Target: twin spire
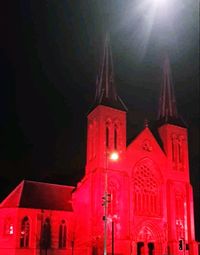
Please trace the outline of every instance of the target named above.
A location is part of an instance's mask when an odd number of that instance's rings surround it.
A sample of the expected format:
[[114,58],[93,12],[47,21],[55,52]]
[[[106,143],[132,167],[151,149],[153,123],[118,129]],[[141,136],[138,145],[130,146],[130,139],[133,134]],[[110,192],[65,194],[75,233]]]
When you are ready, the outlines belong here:
[[[95,106],[99,105],[103,105],[127,111],[127,108],[117,93],[114,78],[114,74],[113,61],[109,35],[107,34],[105,39],[102,62],[100,66],[100,70],[96,82]],[[158,119],[160,121],[163,123],[167,123],[169,122],[178,120],[178,117],[175,96],[172,81],[169,59],[166,55],[164,62],[163,69],[163,78],[161,88],[161,92],[159,100]]]
[[122,110],[128,111],[125,105],[117,93],[114,78],[114,74],[113,61],[109,35],[107,33],[105,40],[103,52],[103,57],[99,73],[97,77],[96,84],[95,105],[103,105],[108,106]]
[[166,56],[164,61],[163,70],[163,77],[162,81],[161,92],[159,100],[158,120],[162,120],[165,122],[166,122],[178,119],[178,115],[177,111],[176,102],[173,85],[172,82],[172,77],[171,73],[169,60],[168,56]]

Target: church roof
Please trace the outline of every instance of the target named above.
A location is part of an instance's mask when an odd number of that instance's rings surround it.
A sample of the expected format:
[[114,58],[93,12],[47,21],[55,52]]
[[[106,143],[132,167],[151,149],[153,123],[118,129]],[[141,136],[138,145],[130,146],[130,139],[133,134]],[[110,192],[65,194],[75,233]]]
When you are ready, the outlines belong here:
[[27,208],[40,209],[55,210],[72,211],[72,205],[71,201],[72,197],[72,192],[74,187],[70,186],[60,185],[40,182],[30,181],[24,180],[4,199],[0,205],[0,208]]

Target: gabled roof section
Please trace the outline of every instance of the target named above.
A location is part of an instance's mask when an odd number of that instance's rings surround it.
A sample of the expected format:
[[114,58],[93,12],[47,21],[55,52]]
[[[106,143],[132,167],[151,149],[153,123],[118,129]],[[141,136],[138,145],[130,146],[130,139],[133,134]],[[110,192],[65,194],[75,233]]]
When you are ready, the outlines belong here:
[[125,111],[127,111],[127,108],[117,93],[114,78],[114,74],[113,61],[111,48],[110,43],[110,38],[108,34],[107,33],[105,40],[103,52],[103,57],[102,62],[100,66],[100,70],[97,76],[96,83],[95,103],[92,109],[93,109],[98,105],[103,105],[108,106]]
[[158,118],[158,124],[162,125],[163,124],[167,123],[172,124],[183,126],[185,126],[185,124],[178,114],[175,96],[173,83],[170,65],[169,57],[166,55],[164,60],[163,69],[163,75],[161,87],[161,91],[159,101]]
[[2,207],[7,208],[7,207],[9,208],[14,207],[12,208],[19,207],[20,203],[20,201],[23,189],[24,183],[24,181],[22,181],[6,198],[1,202],[0,207],[0,208]]
[[[128,152],[130,150],[132,150],[132,148],[140,147],[142,149],[144,149],[150,152],[154,152],[155,150],[160,152],[162,155],[166,155],[165,154],[161,145],[157,139],[154,135],[149,128],[149,127],[146,126],[132,141],[128,146],[127,148]],[[144,144],[141,142],[144,141]],[[141,147],[143,147],[144,145],[144,148]]]
[[20,183],[3,201],[0,205],[1,208],[6,208],[10,207],[14,208],[18,207],[19,208],[27,208],[40,209],[55,210],[72,211],[72,205],[71,201],[72,197],[72,192],[75,187],[69,186],[61,185],[38,182],[30,181],[25,180]]

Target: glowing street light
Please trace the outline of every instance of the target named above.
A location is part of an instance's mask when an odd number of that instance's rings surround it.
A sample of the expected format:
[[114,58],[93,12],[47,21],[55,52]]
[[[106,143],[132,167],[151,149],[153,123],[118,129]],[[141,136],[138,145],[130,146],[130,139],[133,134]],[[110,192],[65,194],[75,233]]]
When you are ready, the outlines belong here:
[[115,151],[111,153],[109,158],[111,159],[109,160],[116,161],[119,159],[119,155],[118,152]]
[[103,201],[102,205],[104,206],[104,214],[103,218],[104,222],[104,248],[103,255],[107,255],[107,223],[108,219],[107,215],[108,203],[110,203],[111,194],[108,193],[108,187],[107,167],[107,163],[108,157],[111,161],[115,161],[115,162],[119,159],[119,155],[118,152],[115,151],[111,153],[109,153],[109,158],[106,150],[106,158],[105,175],[105,183],[104,192]]

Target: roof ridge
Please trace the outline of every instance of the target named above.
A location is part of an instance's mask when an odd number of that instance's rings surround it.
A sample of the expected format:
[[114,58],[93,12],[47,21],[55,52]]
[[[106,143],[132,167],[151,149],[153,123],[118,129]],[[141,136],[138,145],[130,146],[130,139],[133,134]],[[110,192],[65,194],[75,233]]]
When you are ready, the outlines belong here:
[[24,180],[24,182],[30,183],[34,183],[47,185],[58,186],[62,186],[72,188],[76,187],[74,186],[67,185],[61,184],[53,183],[38,181],[28,180]]
[[18,205],[16,206],[20,207],[21,202],[22,198],[22,196],[24,189],[25,179],[23,180],[22,181],[20,184],[21,185],[20,196],[18,203]]
[[17,207],[21,206],[20,205],[21,200],[22,192],[24,185],[24,180],[22,180],[10,193],[6,196],[0,204],[0,207],[3,207],[5,203],[9,201],[9,199],[11,199],[14,194],[19,190],[19,193],[17,197],[18,198],[17,201],[18,199],[17,203]]

